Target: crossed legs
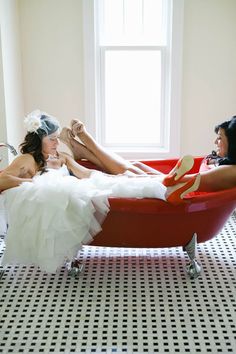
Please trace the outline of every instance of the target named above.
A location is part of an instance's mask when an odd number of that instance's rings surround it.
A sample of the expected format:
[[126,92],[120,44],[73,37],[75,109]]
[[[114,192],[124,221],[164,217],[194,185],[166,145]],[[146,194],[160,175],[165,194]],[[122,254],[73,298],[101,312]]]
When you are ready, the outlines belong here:
[[[93,139],[93,138],[87,131],[82,122],[76,120],[72,120],[71,124],[71,128],[63,128],[60,137],[61,141],[65,143],[69,147],[73,154],[75,159],[87,159],[106,172],[114,175],[126,173],[128,170],[128,173],[136,175],[140,175],[151,174],[156,175],[161,173],[140,162],[131,162],[126,160],[115,154],[111,153],[107,151]],[[80,141],[77,140],[77,136],[78,137]]]
[[76,160],[80,160],[85,159],[95,164],[97,167],[104,168],[103,164],[100,161],[85,145],[79,142],[73,134],[70,128],[64,127],[61,132],[60,135],[60,140],[67,145],[73,154],[74,159]]

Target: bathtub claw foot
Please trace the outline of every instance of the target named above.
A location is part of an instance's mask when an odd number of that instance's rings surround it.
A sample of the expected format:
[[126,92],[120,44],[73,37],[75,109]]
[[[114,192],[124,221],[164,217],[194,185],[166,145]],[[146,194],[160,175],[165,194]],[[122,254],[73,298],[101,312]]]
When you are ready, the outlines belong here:
[[66,265],[68,272],[68,274],[71,276],[75,278],[81,273],[84,267],[84,265],[77,259],[72,260],[74,261],[69,262],[68,261]]
[[201,266],[196,260],[192,260],[186,267],[186,271],[190,279],[195,279],[200,275],[201,271]]
[[188,265],[186,267],[186,271],[190,278],[191,279],[195,279],[200,275],[201,271],[201,265],[197,262],[196,257],[197,238],[197,234],[195,233],[194,233],[192,238],[188,243],[187,245],[183,247],[183,250],[186,251],[190,259],[190,261]]

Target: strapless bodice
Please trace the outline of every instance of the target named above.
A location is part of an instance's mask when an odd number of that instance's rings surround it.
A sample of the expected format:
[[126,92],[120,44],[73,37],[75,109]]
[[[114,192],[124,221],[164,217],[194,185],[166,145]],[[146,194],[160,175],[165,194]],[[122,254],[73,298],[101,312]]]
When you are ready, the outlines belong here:
[[[53,174],[59,176],[69,176],[70,174],[70,173],[66,165],[64,163],[61,167],[57,168],[50,168],[46,167],[46,169],[45,173],[48,173]],[[40,171],[38,171],[34,177],[37,177],[42,175],[42,172]]]
[[56,169],[52,168],[47,168],[48,173],[49,172],[52,172],[58,174],[62,176],[69,176],[70,174],[70,173],[66,165],[64,163],[62,166]]

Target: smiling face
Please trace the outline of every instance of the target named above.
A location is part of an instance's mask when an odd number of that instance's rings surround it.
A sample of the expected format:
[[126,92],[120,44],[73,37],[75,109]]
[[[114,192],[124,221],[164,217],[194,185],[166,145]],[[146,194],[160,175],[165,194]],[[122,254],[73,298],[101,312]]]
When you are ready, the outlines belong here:
[[52,134],[45,136],[42,139],[42,153],[46,159],[50,155],[55,156],[57,153],[57,148],[59,144],[59,130],[58,130]]
[[219,128],[217,135],[217,137],[215,141],[216,146],[216,150],[217,156],[222,157],[222,158],[227,156],[228,154],[228,141],[227,137],[225,133],[225,130],[221,128]]

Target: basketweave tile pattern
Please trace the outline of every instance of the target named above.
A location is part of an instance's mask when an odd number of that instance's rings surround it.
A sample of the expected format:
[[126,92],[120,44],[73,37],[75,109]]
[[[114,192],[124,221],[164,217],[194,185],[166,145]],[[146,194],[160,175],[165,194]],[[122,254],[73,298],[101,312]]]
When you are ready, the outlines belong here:
[[[236,353],[236,218],[234,214],[229,220],[220,234],[212,240],[198,245],[197,257],[202,265],[202,274],[197,280],[191,280],[185,275],[184,266],[189,260],[181,248],[159,249],[125,249],[85,246],[80,253],[80,258],[84,264],[84,270],[77,280],[69,276],[65,268],[60,269],[56,274],[46,274],[34,267],[17,266],[7,267],[0,282],[0,353],[211,353]],[[0,258],[4,251],[3,236],[0,241]]]

